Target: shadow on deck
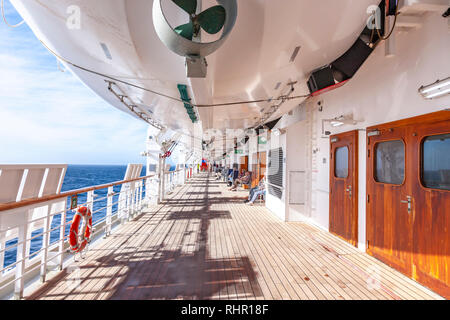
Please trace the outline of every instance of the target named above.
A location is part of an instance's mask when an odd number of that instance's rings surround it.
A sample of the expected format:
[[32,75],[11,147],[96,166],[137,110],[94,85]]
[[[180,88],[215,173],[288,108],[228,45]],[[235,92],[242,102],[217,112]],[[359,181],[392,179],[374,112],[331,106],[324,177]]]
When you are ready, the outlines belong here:
[[[251,260],[248,256],[216,259],[211,259],[208,248],[208,238],[211,219],[232,219],[228,210],[212,210],[210,205],[228,202],[242,202],[242,200],[224,197],[212,197],[223,194],[219,191],[211,192],[208,178],[206,182],[189,184],[194,188],[201,187],[201,191],[185,191],[182,199],[177,199],[177,194],[166,200],[156,213],[150,215],[144,214],[132,222],[141,226],[128,234],[121,230],[114,237],[122,239],[109,254],[99,254],[97,258],[89,257],[79,265],[78,275],[63,271],[47,282],[38,290],[27,299],[112,299],[116,300],[127,299],[200,299],[223,298],[228,299],[261,297],[262,293]],[[133,237],[145,235],[140,245],[132,244]],[[148,245],[152,237],[157,237],[158,245]],[[230,285],[236,288],[233,293],[226,290]],[[170,227],[163,229],[162,224],[172,223]],[[174,232],[180,236],[174,243]],[[153,219],[162,213],[164,214],[157,221]],[[78,276],[80,277],[78,285],[73,284]],[[202,197],[194,199],[184,198],[191,196]],[[116,270],[111,273],[105,270]],[[192,225],[198,225],[193,230]],[[112,241],[113,237],[105,241]],[[175,221],[177,226],[175,231]]]

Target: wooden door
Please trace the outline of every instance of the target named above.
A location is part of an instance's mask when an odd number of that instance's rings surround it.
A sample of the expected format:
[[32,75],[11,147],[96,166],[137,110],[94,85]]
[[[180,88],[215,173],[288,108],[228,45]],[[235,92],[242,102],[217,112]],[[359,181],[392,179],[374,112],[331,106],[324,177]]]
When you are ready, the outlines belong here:
[[259,152],[254,154],[253,158],[257,162],[252,165],[252,187],[253,187],[257,186],[260,180],[264,178],[266,171],[266,152]]
[[239,170],[241,174],[244,171],[242,170],[248,171],[249,167],[248,169],[248,156],[241,156],[240,159],[240,165]]
[[[408,143],[405,139],[405,128],[377,128],[377,135],[368,137],[367,142],[368,147],[367,156],[367,191],[368,195],[367,214],[367,222],[370,226],[367,230],[367,249],[369,253],[391,266],[408,275],[411,274],[411,248],[412,242],[411,215],[405,201],[409,201],[410,193],[407,186],[411,178],[407,174],[409,167],[406,161]],[[372,130],[368,128],[369,135]]]
[[356,246],[358,242],[358,160],[358,131],[352,131],[343,134],[335,135],[330,137],[331,144],[330,183],[329,226],[329,231]]
[[264,150],[264,152],[259,152],[259,163],[258,167],[259,171],[258,176],[258,182],[265,177],[266,173],[266,170],[267,154]]
[[412,173],[413,184],[412,188],[413,240],[413,278],[439,293],[450,300],[450,160],[450,112],[446,112],[447,116],[431,123],[423,121],[409,127],[408,134],[414,147],[411,151]]
[[[445,297],[450,299],[450,137],[450,111],[443,111],[368,128],[367,195],[367,227],[368,253],[376,257]],[[391,162],[391,167],[380,173],[381,180],[391,179],[398,183],[391,184],[380,182],[377,171],[383,166],[382,160],[376,158],[389,149],[379,144],[400,140],[404,146],[404,159],[400,159],[401,144],[392,145],[388,153],[392,157],[384,160]],[[404,168],[402,172],[400,163],[404,162]],[[386,174],[391,173],[391,178]]]
[[258,153],[254,153],[252,157],[251,172],[252,170],[252,187],[255,187],[258,183]]
[[[248,156],[241,156],[240,158],[240,162],[239,171],[241,174],[245,171],[247,171],[249,170],[248,163]],[[245,189],[249,189],[248,185],[243,185],[244,190]]]

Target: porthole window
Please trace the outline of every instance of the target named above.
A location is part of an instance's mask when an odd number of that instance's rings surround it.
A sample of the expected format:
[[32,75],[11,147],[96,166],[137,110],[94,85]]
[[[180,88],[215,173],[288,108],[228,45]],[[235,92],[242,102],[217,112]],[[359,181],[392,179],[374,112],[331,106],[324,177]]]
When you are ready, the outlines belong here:
[[395,140],[391,141],[381,142],[375,146],[375,168],[374,177],[377,182],[399,185],[403,183],[405,176],[405,147],[403,141],[399,140]]
[[450,134],[443,134],[441,135],[431,136],[424,139],[422,143],[422,155],[421,176],[423,187],[446,190],[450,190]]

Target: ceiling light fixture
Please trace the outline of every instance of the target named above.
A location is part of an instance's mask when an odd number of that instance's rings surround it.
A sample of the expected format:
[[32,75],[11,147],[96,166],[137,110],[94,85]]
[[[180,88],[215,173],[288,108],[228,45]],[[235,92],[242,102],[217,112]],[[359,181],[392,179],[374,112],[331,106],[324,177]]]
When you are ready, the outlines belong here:
[[332,121],[330,122],[331,126],[336,127],[337,127],[341,126],[345,124],[344,122],[339,120],[334,120],[336,121]]
[[101,46],[107,59],[112,60],[112,56],[108,47],[105,43],[100,43]]
[[276,136],[279,136],[286,133],[286,130],[282,129],[277,129],[279,128],[275,129],[271,132]]
[[298,54],[300,49],[301,49],[301,46],[297,46],[294,50],[291,56],[290,61],[291,63],[294,62]]
[[425,99],[431,99],[440,97],[450,93],[450,77],[447,78],[442,80],[438,80],[434,83],[429,85],[420,87],[418,91]]
[[359,122],[365,121],[363,120],[354,120],[352,115],[345,116],[341,115],[341,116],[333,118],[334,119],[322,119],[322,134],[326,135],[325,134],[325,130],[324,123],[327,122],[333,127],[340,127],[344,125],[355,125]]

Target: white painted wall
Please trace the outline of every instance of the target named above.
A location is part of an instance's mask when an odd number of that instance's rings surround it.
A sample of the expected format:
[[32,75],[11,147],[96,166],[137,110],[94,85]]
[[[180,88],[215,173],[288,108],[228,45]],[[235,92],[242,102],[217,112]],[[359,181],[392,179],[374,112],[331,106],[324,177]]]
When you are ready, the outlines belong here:
[[306,138],[306,132],[307,128],[304,121],[300,121],[288,127],[286,135],[287,137],[287,146],[289,146],[286,151],[287,155],[286,166],[287,170],[286,175],[287,179],[286,184],[286,195],[288,210],[287,221],[303,221],[305,216],[307,215],[306,209],[306,205],[291,204],[290,198],[290,194],[301,194],[305,200],[306,198],[306,179],[301,187],[291,191],[293,181],[291,181],[291,173],[298,172],[303,175],[306,175],[307,164],[306,147],[307,149]]
[[[418,93],[419,87],[450,76],[450,35],[447,21],[438,14],[429,14],[424,17],[422,28],[416,30],[397,34],[396,56],[387,58],[384,54],[384,43],[380,44],[352,80],[342,88],[320,96],[324,103],[324,112],[318,112],[316,107],[317,130],[321,131],[321,118],[329,119],[337,116],[353,113],[354,119],[363,121],[354,126],[347,125],[339,128],[324,127],[334,134],[357,129],[364,129],[369,126],[397,120],[441,110],[450,107],[450,96],[430,101],[423,99]],[[365,131],[361,131],[359,135],[359,228],[358,234],[359,242],[358,247],[365,251],[366,225],[365,201],[366,197],[366,138]],[[329,160],[326,166],[318,165],[318,177],[316,187],[312,192],[316,194],[318,219],[320,224],[327,227],[324,222],[328,217],[328,207],[320,204],[328,204],[329,194]],[[329,157],[329,141],[320,138],[318,158]]]
[[[418,88],[423,85],[427,85],[450,76],[450,34],[447,20],[442,18],[437,12],[424,15],[422,28],[396,34],[396,56],[387,58],[384,54],[384,43],[380,44],[354,77],[345,86],[310,100],[304,106],[311,111],[306,120],[289,126],[287,131],[288,171],[305,166],[310,162],[310,180],[311,195],[310,204],[303,210],[289,207],[287,220],[307,220],[325,229],[329,229],[329,163],[330,145],[329,138],[322,136],[322,119],[330,119],[342,115],[353,114],[355,120],[362,120],[356,126],[346,125],[335,129],[326,124],[325,129],[335,134],[353,130],[360,129],[359,138],[359,195],[359,217],[358,246],[361,250],[365,250],[366,215],[365,210],[366,188],[366,127],[450,108],[450,96],[428,101],[418,94]],[[268,199],[268,207],[278,216],[282,217],[285,207],[272,199]],[[308,137],[304,143],[305,149],[298,147],[302,136]],[[319,113],[317,102],[323,99],[323,111]],[[310,135],[305,130],[311,130]],[[308,153],[308,147],[312,152]]]

